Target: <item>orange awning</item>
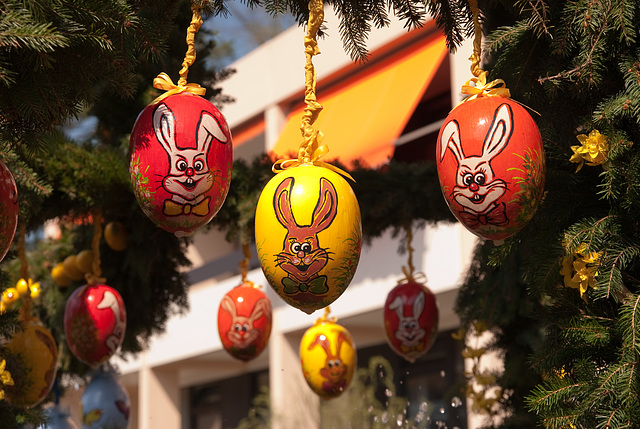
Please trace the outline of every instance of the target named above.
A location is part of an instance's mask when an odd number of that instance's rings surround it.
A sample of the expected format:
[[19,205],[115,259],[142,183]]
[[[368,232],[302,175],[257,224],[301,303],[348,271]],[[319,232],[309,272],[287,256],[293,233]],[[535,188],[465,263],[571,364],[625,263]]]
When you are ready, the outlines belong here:
[[[398,138],[415,109],[428,85],[433,78],[447,51],[444,36],[436,36],[407,55],[391,61],[362,78],[348,84],[338,90],[326,95],[318,93],[317,98],[323,109],[314,125],[325,137],[323,142],[330,149],[325,159],[338,159],[347,165],[359,158],[365,161],[369,167],[377,167],[389,160],[394,150],[394,141]],[[299,146],[302,141],[300,127],[304,105],[288,114],[286,124],[273,150],[277,157],[285,157],[291,154],[297,154]]]

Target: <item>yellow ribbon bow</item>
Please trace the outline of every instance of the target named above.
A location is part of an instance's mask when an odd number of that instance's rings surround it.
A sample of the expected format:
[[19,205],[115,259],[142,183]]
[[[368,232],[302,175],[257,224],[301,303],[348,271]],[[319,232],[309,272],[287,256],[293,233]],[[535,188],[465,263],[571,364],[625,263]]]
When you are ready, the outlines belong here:
[[188,203],[182,204],[176,203],[170,200],[167,200],[164,202],[163,213],[168,216],[188,215],[191,214],[198,216],[206,216],[209,212],[209,203],[210,197],[208,197],[199,203],[194,205]]
[[467,101],[477,98],[482,97],[498,96],[506,98],[510,98],[510,92],[508,88],[506,88],[506,83],[501,79],[497,79],[487,83],[487,71],[482,71],[478,77],[471,78],[462,86],[461,93],[464,94],[470,94],[472,95],[464,100]]
[[153,88],[160,89],[166,91],[154,100],[151,104],[157,104],[165,98],[171,95],[180,93],[187,92],[197,95],[204,96],[206,92],[206,88],[202,87],[196,83],[188,83],[184,85],[176,85],[166,73],[162,72],[153,80]]

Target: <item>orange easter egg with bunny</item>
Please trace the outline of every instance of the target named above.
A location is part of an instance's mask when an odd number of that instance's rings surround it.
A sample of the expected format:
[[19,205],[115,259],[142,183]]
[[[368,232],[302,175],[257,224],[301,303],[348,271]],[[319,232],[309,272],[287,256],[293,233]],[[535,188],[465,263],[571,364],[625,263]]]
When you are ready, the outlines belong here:
[[461,103],[446,118],[438,136],[436,152],[438,175],[443,195],[452,213],[468,230],[482,238],[493,240],[501,240],[517,233],[530,221],[539,206],[544,190],[545,160],[543,142],[536,123],[523,106],[508,98],[498,97],[482,97]]

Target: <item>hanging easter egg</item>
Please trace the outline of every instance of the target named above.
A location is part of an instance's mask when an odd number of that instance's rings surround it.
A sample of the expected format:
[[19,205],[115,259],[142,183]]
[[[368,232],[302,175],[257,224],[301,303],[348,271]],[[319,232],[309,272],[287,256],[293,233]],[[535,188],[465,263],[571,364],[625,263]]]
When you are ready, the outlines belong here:
[[16,230],[19,212],[18,203],[18,197],[16,184],[10,171],[4,163],[0,161],[0,261],[4,258],[9,249],[14,237]]
[[61,410],[59,406],[55,406],[47,408],[43,411],[46,417],[46,423],[42,425],[37,427],[36,429],[77,429],[76,425],[71,418],[69,412]]
[[270,285],[286,303],[309,314],[332,303],[344,292],[354,276],[360,256],[362,235],[359,205],[351,187],[342,176],[326,168],[307,164],[282,171],[271,179],[262,191],[256,208],[255,229],[257,252],[262,269]]
[[130,410],[130,399],[126,390],[112,371],[100,371],[94,375],[88,385],[86,386],[81,399],[82,411],[82,429],[127,429],[129,424]]
[[468,230],[482,238],[494,240],[500,240],[519,232],[532,218],[541,200],[544,188],[545,170],[545,159],[543,143],[537,125],[526,109],[510,99],[501,97],[483,97],[461,103],[449,114],[440,130],[437,142],[437,168],[442,193],[453,214]]
[[387,296],[384,308],[384,321],[385,331],[388,343],[395,352],[409,362],[413,362],[428,351],[435,341],[438,331],[439,313],[436,298],[432,291],[424,285],[413,280],[409,280],[393,288]]
[[3,386],[8,401],[15,406],[30,408],[40,403],[49,393],[53,385],[57,369],[57,346],[53,337],[48,329],[43,326],[39,320],[35,319],[25,322],[23,330],[16,333],[6,345],[7,352],[6,357],[6,370],[11,374],[14,384]]
[[348,330],[335,322],[320,319],[310,328],[304,334],[300,344],[300,357],[304,377],[307,383],[314,392],[324,399],[334,398],[342,394],[350,384],[357,364],[355,344]]
[[209,222],[221,208],[229,189],[232,167],[232,143],[229,129],[224,117],[214,105],[202,97],[185,92],[171,95],[154,104],[148,105],[139,115],[133,128],[130,140],[130,178],[138,203],[147,216],[161,228],[179,236],[189,235]]
[[75,290],[69,297],[66,304],[64,316],[64,327],[67,343],[74,356],[89,366],[96,367],[110,358],[120,347],[124,338],[126,327],[126,308],[120,295],[115,289],[103,284],[95,284],[93,285],[85,285]]
[[234,358],[244,361],[248,361],[256,357],[263,351],[267,344],[271,333],[272,317],[271,303],[268,297],[257,287],[251,283],[246,283],[234,288],[225,294],[220,303],[218,311],[218,331],[224,349]]

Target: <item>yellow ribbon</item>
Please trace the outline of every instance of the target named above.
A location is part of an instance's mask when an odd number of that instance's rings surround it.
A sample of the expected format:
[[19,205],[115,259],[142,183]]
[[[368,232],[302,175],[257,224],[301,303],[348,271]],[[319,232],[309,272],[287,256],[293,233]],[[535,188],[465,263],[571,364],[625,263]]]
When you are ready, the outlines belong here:
[[298,159],[277,160],[272,167],[273,173],[279,173],[291,168],[303,165],[313,165],[326,168],[356,182],[349,174],[336,166],[318,160],[329,152],[328,146],[322,143],[324,136],[322,132],[314,129],[313,125],[323,108],[317,101],[315,92],[316,82],[316,75],[312,60],[312,56],[320,54],[316,38],[319,29],[324,19],[323,0],[310,0],[308,4],[309,12],[309,18],[304,43],[306,60],[305,67],[305,100],[306,106],[304,110],[300,128],[303,140],[299,147]]
[[310,140],[308,145],[304,143],[303,144],[311,154],[295,159],[281,159],[276,161],[272,167],[272,171],[277,174],[282,172],[288,169],[304,165],[313,165],[326,168],[345,177],[355,182],[355,181],[351,175],[343,170],[331,164],[318,160],[329,152],[328,146],[321,143],[324,137],[321,131],[315,131],[308,140]]
[[186,92],[201,96],[204,96],[206,92],[206,88],[202,87],[196,83],[189,83],[182,85],[176,85],[166,73],[162,72],[153,80],[153,88],[160,89],[166,91],[154,100],[151,104],[157,104],[165,98],[171,95]]
[[506,83],[501,79],[497,79],[487,83],[486,79],[488,74],[486,71],[482,71],[478,77],[471,78],[462,86],[461,91],[462,94],[470,94],[472,95],[463,101],[466,101],[481,97],[486,97],[497,96],[506,98],[510,98],[510,92],[508,88],[506,88]]

